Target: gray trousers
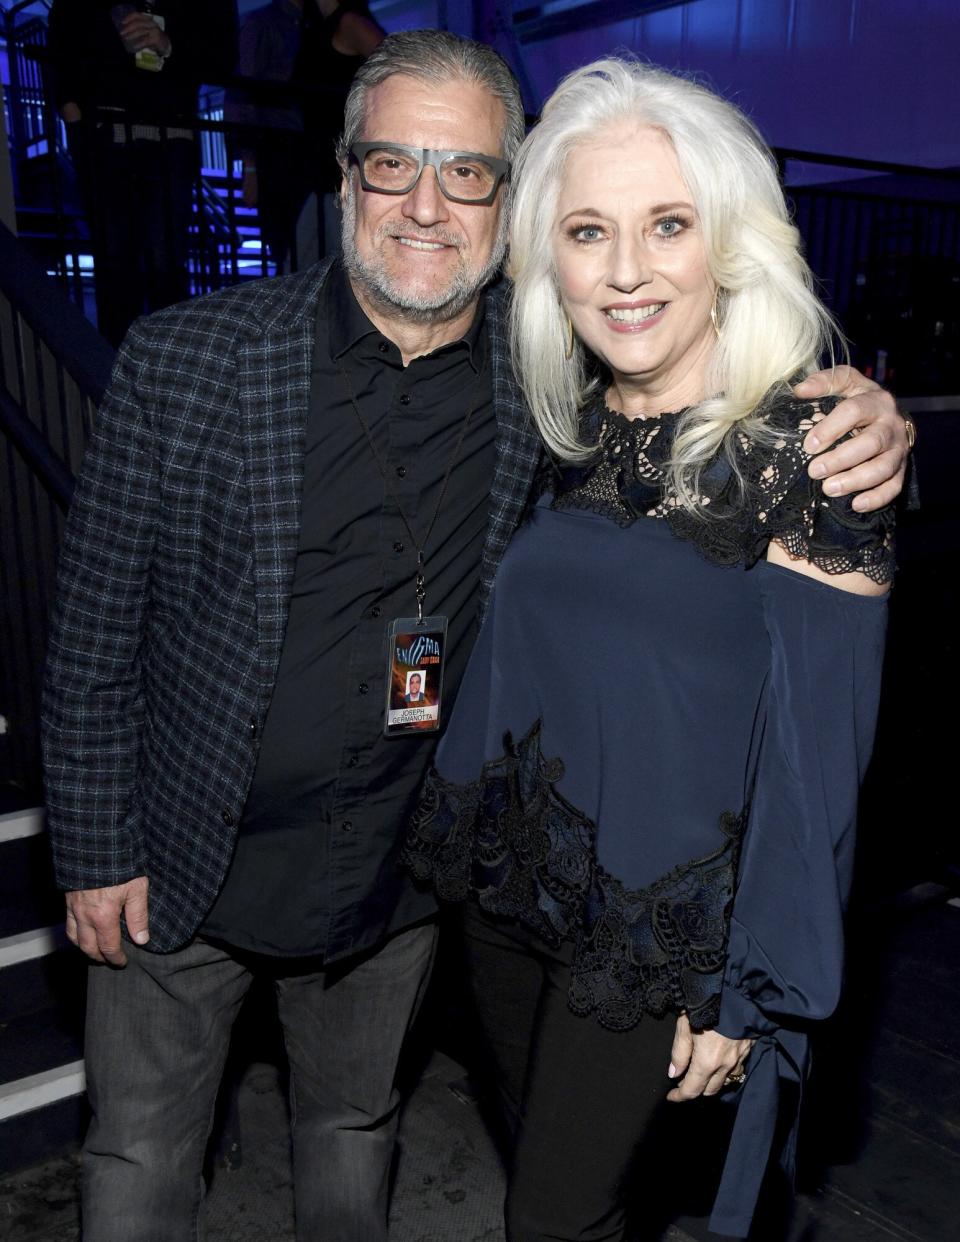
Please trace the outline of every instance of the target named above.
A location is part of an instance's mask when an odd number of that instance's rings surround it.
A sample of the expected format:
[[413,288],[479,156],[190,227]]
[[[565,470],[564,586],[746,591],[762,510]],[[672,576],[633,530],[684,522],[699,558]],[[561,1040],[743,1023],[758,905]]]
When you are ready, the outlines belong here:
[[[87,1086],[93,1117],[83,1151],[83,1242],[195,1242],[199,1237],[203,1160],[233,1023],[253,977],[250,968],[221,947],[199,940],[174,953],[159,956],[125,943],[129,963],[123,970],[91,965],[86,1034]],[[277,1001],[290,1067],[297,1242],[381,1242],[387,1238],[387,1193],[400,1101],[395,1079],[400,1049],[425,991],[435,948],[437,926],[428,923],[403,932],[349,964],[314,973],[291,973],[277,979]]]

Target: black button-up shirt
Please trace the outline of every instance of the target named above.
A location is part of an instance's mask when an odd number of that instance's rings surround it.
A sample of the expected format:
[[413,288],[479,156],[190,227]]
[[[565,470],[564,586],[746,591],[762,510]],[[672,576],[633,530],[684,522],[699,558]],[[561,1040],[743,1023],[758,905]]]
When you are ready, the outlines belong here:
[[[300,539],[283,652],[231,870],[201,933],[255,951],[286,955],[322,955],[329,961],[356,952],[433,913],[433,897],[417,890],[395,864],[400,839],[434,748],[435,735],[383,737],[388,621],[415,614],[416,545],[398,511],[397,499],[418,542],[424,539],[466,416],[473,412],[432,533],[425,546],[426,611],[449,617],[443,712],[447,715],[474,639],[479,572],[494,464],[494,430],[490,365],[481,309],[464,338],[403,366],[400,350],[371,324],[358,306],[342,268],[335,264],[323,288],[318,310],[305,455]],[[351,388],[388,477],[382,476],[350,397]]]

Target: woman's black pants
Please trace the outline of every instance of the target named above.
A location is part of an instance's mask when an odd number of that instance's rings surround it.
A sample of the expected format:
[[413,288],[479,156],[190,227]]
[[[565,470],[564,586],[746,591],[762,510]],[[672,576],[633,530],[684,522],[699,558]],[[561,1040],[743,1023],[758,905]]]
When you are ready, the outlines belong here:
[[465,910],[465,941],[472,986],[482,1030],[492,1056],[505,1112],[515,1136],[506,1207],[507,1242],[621,1242],[628,1237],[628,1204],[643,1181],[644,1145],[662,1108],[689,1107],[664,1104],[675,1018],[645,1018],[630,1031],[608,1031],[592,1016],[576,1016],[567,1005],[571,946],[553,952],[539,938],[508,922],[488,919],[471,904]]

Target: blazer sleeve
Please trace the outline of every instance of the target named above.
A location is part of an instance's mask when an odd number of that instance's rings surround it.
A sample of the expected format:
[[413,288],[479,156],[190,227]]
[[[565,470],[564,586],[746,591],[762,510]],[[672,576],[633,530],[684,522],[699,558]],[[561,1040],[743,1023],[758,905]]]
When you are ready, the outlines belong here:
[[[728,1037],[758,1040],[747,1063],[748,1079],[738,1094],[738,1114],[711,1229],[739,1236],[746,1233],[773,1143],[782,1081],[804,1082],[807,1059],[807,1029],[811,1020],[827,1018],[836,1007],[843,979],[843,916],[852,878],[858,792],[873,746],[886,628],[887,596],[858,596],[765,561],[758,566],[765,622],[771,645],[771,666],[754,793],[740,863],[717,1030]],[[795,1126],[783,1154],[783,1164],[792,1173]]]
[[134,325],[119,353],[78,481],[63,537],[43,692],[42,733],[48,826],[58,887],[68,890],[116,885],[143,873],[140,826],[131,806],[144,725],[141,661],[152,554],[158,517],[158,464],[146,378],[149,347],[146,323]]

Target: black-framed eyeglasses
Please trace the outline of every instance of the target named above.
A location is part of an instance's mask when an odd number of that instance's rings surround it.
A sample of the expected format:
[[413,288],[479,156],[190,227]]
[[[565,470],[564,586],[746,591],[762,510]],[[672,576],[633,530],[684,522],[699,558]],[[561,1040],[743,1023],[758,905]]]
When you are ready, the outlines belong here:
[[355,142],[349,149],[350,158],[357,164],[363,190],[402,196],[413,189],[426,165],[434,167],[440,191],[451,201],[481,205],[492,203],[500,183],[509,172],[509,163],[502,159],[480,153],[426,149],[388,142]]

